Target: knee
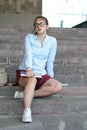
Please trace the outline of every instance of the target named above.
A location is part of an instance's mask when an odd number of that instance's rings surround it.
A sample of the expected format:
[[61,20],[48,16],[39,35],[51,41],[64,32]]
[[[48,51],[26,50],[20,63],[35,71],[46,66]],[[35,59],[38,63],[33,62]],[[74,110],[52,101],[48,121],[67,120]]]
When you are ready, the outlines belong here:
[[57,87],[58,87],[58,92],[61,92],[62,90],[62,83],[59,83]]
[[57,83],[54,88],[54,94],[56,94],[62,91],[62,84],[61,83]]
[[27,78],[27,83],[31,84],[29,83],[35,83],[36,84],[37,83],[37,79],[34,77],[30,77],[32,78]]

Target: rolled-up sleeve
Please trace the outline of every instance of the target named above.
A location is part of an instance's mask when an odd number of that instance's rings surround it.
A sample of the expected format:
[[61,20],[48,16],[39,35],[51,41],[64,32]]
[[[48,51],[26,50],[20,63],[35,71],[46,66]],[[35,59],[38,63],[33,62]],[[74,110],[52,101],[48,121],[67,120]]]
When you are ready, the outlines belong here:
[[31,40],[28,34],[25,38],[25,58],[26,58],[25,62],[26,68],[31,67],[32,69],[32,53]]

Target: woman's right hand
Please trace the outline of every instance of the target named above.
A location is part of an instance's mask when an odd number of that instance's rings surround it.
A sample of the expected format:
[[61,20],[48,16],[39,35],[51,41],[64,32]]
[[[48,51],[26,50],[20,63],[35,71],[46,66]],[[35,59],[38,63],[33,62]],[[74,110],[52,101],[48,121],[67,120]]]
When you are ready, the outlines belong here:
[[26,71],[26,77],[33,77],[34,75],[34,73],[31,68],[27,68]]

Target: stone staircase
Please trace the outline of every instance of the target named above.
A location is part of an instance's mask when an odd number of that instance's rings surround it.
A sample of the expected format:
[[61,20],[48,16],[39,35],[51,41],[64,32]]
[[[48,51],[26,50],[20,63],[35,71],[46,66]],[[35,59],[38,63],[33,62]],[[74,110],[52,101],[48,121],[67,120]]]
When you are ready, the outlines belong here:
[[[0,87],[0,130],[87,130],[87,77],[87,58],[86,60],[87,52],[87,29],[74,29],[76,28],[70,29],[50,28],[48,32],[51,35],[55,36],[58,40],[58,49],[55,62],[54,65],[55,77],[61,81],[63,83],[68,83],[69,85],[63,88],[62,92],[56,95],[50,96],[52,97],[36,98],[34,99],[32,105],[32,109],[33,123],[22,123],[21,121],[21,117],[23,110],[23,99],[14,99],[13,96],[16,90],[18,90],[22,91],[22,89],[18,86],[7,85],[3,86]],[[16,28],[16,29],[12,27],[8,28],[3,27],[1,32],[1,29],[0,32],[0,38],[1,36],[0,43],[0,53],[2,52],[2,55],[0,55],[1,59],[6,56],[8,55],[7,61],[4,65],[0,64],[0,67],[6,67],[7,72],[8,76],[8,80],[11,84],[15,82],[15,70],[20,62],[19,58],[19,56],[21,60],[22,54],[21,49],[23,49],[23,44],[21,47],[18,45],[18,41],[21,43],[24,36],[28,31],[28,29],[26,28],[20,28],[22,29]],[[20,34],[18,38],[20,40],[17,41],[15,40],[17,37],[10,39],[10,33],[13,37],[13,34],[15,35],[15,32],[20,32]],[[3,47],[8,45],[7,49],[7,53],[5,50],[6,55],[1,50],[6,48]],[[5,42],[6,38],[10,40],[12,42],[7,42],[7,44],[5,44]],[[12,46],[14,48],[13,50],[13,54],[11,56],[11,50]],[[18,49],[19,49],[19,53],[14,53]],[[3,34],[7,37],[3,38],[2,34]],[[9,30],[7,35],[6,30]],[[12,35],[11,31],[14,31]],[[8,51],[10,51],[9,54],[8,54]],[[13,60],[14,58],[14,62],[12,62]],[[18,56],[18,61],[17,59]]]
[[27,124],[21,122],[21,117],[23,110],[23,99],[14,99],[13,96],[15,91],[17,90],[21,90],[22,89],[17,86],[13,87],[14,86],[8,87],[10,86],[1,87],[0,90],[0,96],[1,94],[0,101],[0,130],[25,130],[47,130],[51,129],[52,130],[87,130],[87,87],[83,85],[84,86],[74,86],[64,87],[61,93],[60,94],[51,96],[52,97],[36,98],[34,99],[32,105],[32,111],[33,123]]

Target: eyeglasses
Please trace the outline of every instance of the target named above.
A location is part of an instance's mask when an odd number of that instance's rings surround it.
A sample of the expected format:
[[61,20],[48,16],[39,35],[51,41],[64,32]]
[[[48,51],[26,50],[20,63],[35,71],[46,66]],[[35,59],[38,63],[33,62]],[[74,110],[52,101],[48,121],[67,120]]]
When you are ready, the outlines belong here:
[[45,22],[41,22],[39,23],[35,23],[34,26],[37,27],[39,26],[42,27],[46,24]]

